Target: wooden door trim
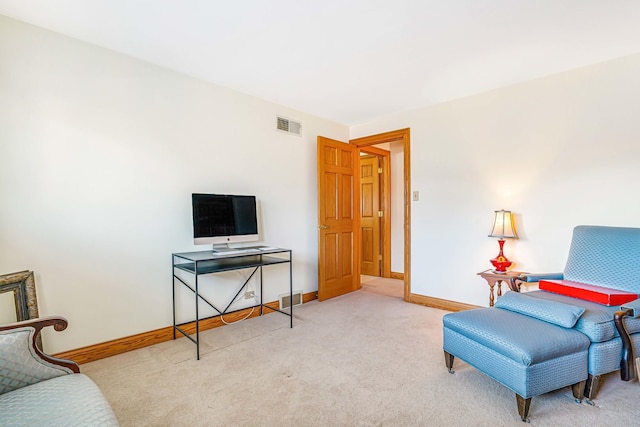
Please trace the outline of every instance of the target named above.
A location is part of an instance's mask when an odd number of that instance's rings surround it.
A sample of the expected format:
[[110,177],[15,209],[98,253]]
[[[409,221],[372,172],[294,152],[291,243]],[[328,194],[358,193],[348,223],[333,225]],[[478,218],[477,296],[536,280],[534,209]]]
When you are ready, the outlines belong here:
[[391,191],[390,168],[390,151],[371,146],[367,147],[361,147],[359,151],[379,156],[382,162],[381,166],[383,170],[382,175],[383,180],[380,186],[380,194],[381,204],[380,208],[383,212],[384,227],[382,233],[382,265],[381,276],[387,278],[391,278]]
[[[397,130],[350,140],[349,142],[359,148],[375,145],[388,142],[403,141],[404,157],[404,300],[409,302],[411,298],[411,208],[410,204],[411,200],[410,169],[410,128],[406,128]],[[359,174],[356,174],[356,180],[357,178]],[[357,186],[360,185],[358,181]]]
[[370,146],[361,147],[361,151],[365,152],[369,154],[372,154],[380,156],[386,156],[386,157],[390,156],[390,151],[371,146]]

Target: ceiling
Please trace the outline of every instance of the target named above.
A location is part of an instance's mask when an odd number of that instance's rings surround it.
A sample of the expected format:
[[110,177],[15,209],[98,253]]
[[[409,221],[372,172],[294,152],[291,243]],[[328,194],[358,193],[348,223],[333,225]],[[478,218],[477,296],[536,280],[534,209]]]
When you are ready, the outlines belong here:
[[640,0],[237,0],[0,0],[0,14],[23,21],[267,100],[348,125],[363,123],[390,114],[427,106],[564,71],[640,52]]

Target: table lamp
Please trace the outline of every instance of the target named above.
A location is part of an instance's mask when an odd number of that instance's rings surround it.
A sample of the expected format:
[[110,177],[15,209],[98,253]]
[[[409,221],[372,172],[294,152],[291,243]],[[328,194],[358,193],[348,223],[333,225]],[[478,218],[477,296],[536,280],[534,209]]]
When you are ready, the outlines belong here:
[[503,247],[505,242],[504,238],[517,238],[517,236],[513,226],[512,216],[511,211],[500,210],[495,212],[495,215],[493,227],[489,237],[493,237],[498,238],[499,248],[499,253],[495,258],[490,260],[490,261],[495,268],[495,273],[506,273],[508,267],[512,265],[512,262],[505,257],[503,253]]

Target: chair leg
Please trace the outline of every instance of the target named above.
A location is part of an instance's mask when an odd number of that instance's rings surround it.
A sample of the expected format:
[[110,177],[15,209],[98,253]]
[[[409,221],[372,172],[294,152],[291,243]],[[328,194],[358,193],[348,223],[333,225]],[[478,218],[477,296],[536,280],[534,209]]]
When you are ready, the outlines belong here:
[[634,358],[633,346],[628,332],[624,323],[624,318],[628,316],[633,316],[633,309],[629,309],[624,311],[616,311],[614,314],[614,324],[619,333],[622,343],[623,349],[620,364],[620,376],[622,381],[629,381],[635,379],[634,364]]
[[521,396],[517,394],[516,395],[518,410],[518,412],[520,416],[522,421],[525,422],[529,423],[528,415],[530,407],[531,402],[531,398],[526,399]]
[[581,403],[583,398],[584,398],[584,392],[586,384],[586,380],[579,383],[575,384],[572,385],[572,392],[575,399],[576,403]]
[[444,350],[445,364],[450,374],[452,374],[454,373],[453,369],[452,369],[455,356],[445,351]]
[[599,383],[601,376],[599,375],[594,376],[589,374],[586,382],[584,394],[587,399],[586,402],[590,405],[594,405],[593,399],[594,399],[598,389]]

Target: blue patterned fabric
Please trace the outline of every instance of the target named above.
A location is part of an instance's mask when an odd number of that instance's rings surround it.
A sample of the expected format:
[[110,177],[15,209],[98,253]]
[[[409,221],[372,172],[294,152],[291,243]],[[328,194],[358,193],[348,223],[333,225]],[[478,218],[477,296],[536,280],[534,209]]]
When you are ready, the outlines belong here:
[[[527,296],[548,300],[556,301],[585,308],[585,311],[576,324],[574,328],[588,336],[592,342],[603,342],[615,338],[619,335],[613,321],[613,314],[620,308],[606,306],[596,303],[544,291],[533,291],[526,293]],[[625,325],[629,333],[631,334],[640,332],[640,318],[625,318]]]
[[526,315],[550,323],[567,328],[572,328],[576,323],[585,310],[585,308],[555,301],[536,298],[523,294],[515,292],[509,292],[498,299],[495,307]]
[[0,331],[0,427],[7,426],[15,427],[22,426],[65,426],[118,426],[117,421],[109,404],[93,381],[84,375],[74,373],[71,369],[51,363],[41,358],[34,350],[33,343],[34,327],[28,326],[4,331]]
[[572,329],[568,329],[513,312],[493,307],[446,314],[443,318],[444,327],[460,334],[513,360],[519,364],[526,366],[574,353],[587,350],[590,344],[589,339],[583,334]]
[[[632,313],[633,318],[639,318],[640,316],[640,299],[624,304],[620,309],[624,311],[629,309],[633,310],[633,315]],[[627,326],[627,330],[628,328],[628,324]]]
[[[589,350],[589,374],[594,375],[603,375],[618,370],[620,367],[622,348],[622,342],[620,337],[603,343],[592,343]],[[630,337],[635,355],[640,354],[640,334],[635,334]]]
[[70,369],[60,366],[52,364],[42,359],[36,354],[31,345],[35,329],[32,327],[25,327],[4,331],[0,331],[0,394],[1,394],[45,380],[72,373]]
[[599,226],[583,226],[574,227],[572,240],[568,258],[564,271],[564,280],[579,282],[631,292],[640,293],[640,228],[607,227]]
[[[469,337],[445,327],[444,332],[444,350],[469,364],[523,397],[528,398],[532,397],[578,383],[587,379],[587,348],[578,351],[540,361],[534,364],[526,365],[503,354],[494,348],[486,346]],[[550,327],[564,330],[559,327],[547,324]],[[543,322],[531,320],[537,323],[546,324]],[[520,317],[524,316],[513,314]]]
[[599,375],[603,375],[617,370],[620,368],[620,364],[622,349],[622,342],[620,338],[616,338],[605,342],[592,343],[589,350],[589,374],[596,376]]
[[[564,302],[570,302],[585,308],[585,312],[575,325],[574,329],[583,333],[592,341],[589,351],[589,375],[601,375],[618,370],[620,366],[620,359],[622,351],[622,344],[613,322],[613,313],[618,309],[614,307],[609,307],[586,301],[542,291],[534,291],[526,294],[532,297]],[[635,354],[640,354],[640,318],[625,318],[625,325],[632,336],[631,337],[635,350]]]
[[83,374],[70,374],[44,381],[0,395],[0,426],[9,426],[13,427],[26,426],[68,427],[73,426],[80,426],[84,427],[99,426],[109,427],[118,425],[117,420],[110,406],[98,388],[92,380]]

